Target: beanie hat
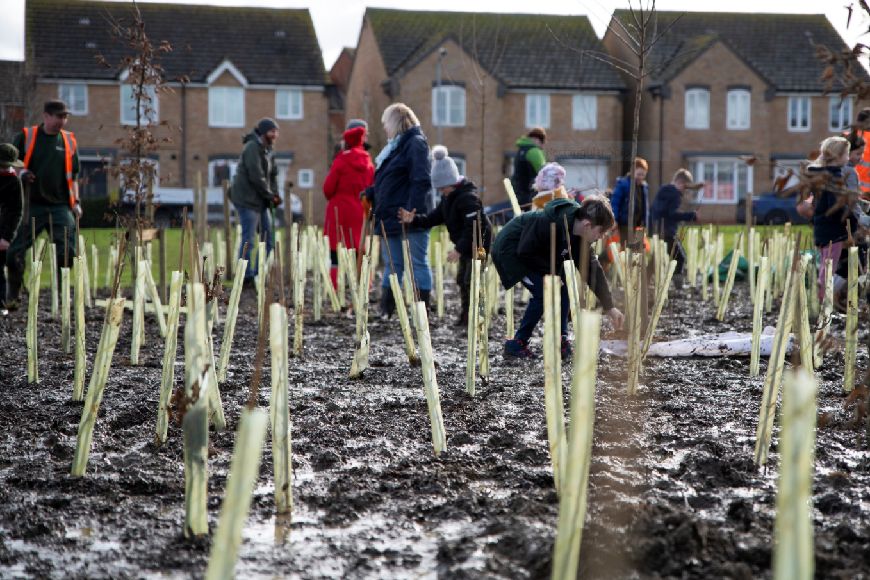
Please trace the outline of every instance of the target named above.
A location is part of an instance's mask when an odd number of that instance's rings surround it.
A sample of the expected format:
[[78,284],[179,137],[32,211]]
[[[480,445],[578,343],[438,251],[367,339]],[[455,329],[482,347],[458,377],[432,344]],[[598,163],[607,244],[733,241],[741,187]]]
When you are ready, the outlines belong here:
[[256,128],[257,135],[264,135],[271,130],[279,128],[277,122],[273,119],[268,117],[264,117],[258,121]]
[[368,130],[368,125],[366,121],[362,119],[351,119],[346,126],[345,131],[352,129],[356,127],[362,127]]
[[538,192],[554,190],[563,185],[567,171],[559,164],[554,162],[550,162],[541,169],[535,178],[534,187]]
[[437,189],[454,185],[460,181],[460,176],[456,164],[448,155],[448,150],[444,145],[439,145],[432,148],[433,161],[431,168],[431,182],[433,187]]

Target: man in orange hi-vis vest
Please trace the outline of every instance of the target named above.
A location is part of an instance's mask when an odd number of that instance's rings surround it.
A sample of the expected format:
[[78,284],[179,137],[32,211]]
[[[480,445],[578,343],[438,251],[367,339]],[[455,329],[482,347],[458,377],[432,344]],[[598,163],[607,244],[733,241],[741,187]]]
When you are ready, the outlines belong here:
[[[870,147],[865,147],[861,160],[856,165],[855,169],[858,175],[859,184],[859,188],[862,194],[865,199],[870,199]],[[858,136],[863,137],[865,141],[870,140],[870,108],[864,108],[858,114],[856,120],[856,127],[855,131]]]
[[76,217],[81,216],[77,179],[79,171],[78,147],[73,133],[64,129],[70,114],[65,103],[59,100],[51,100],[44,103],[43,124],[23,128],[13,141],[25,166],[19,174],[26,189],[25,195],[26,211],[7,253],[8,285],[7,306],[10,310],[17,306],[24,273],[26,250],[33,245],[33,237],[45,230],[49,231],[55,247],[58,267],[69,267],[77,249],[76,228]]

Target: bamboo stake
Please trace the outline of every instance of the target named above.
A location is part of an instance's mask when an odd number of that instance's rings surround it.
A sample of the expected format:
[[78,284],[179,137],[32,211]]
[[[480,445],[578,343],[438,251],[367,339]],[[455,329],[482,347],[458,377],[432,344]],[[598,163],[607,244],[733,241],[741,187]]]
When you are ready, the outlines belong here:
[[820,368],[823,362],[824,356],[824,352],[823,345],[829,333],[833,314],[833,266],[832,259],[828,258],[826,262],[824,296],[819,317],[817,320],[814,344],[814,365],[816,369]]
[[108,304],[101,338],[97,352],[83,410],[78,429],[76,448],[71,470],[71,476],[82,477],[85,473],[92,442],[93,431],[106,384],[114,350],[116,346],[124,311],[123,298],[115,298]]
[[61,339],[62,349],[65,354],[70,354],[72,350],[71,340],[70,315],[71,302],[70,289],[70,270],[67,266],[61,269],[61,320],[62,332]]
[[249,512],[252,494],[257,479],[267,427],[267,414],[259,409],[244,409],[241,416],[230,468],[230,472],[234,475],[229,478],[217,528],[211,549],[206,575],[206,580],[231,580],[234,576],[234,568],[237,560],[243,526]]
[[503,181],[504,186],[511,204],[511,207],[513,212],[513,216],[516,217],[522,214],[522,212],[519,203],[509,178],[505,178]]
[[39,382],[38,363],[38,309],[39,301],[40,281],[42,266],[42,260],[37,259],[31,263],[31,272],[29,282],[28,305],[28,314],[26,334],[26,339],[28,358],[28,384],[34,384]]
[[544,277],[544,339],[543,344],[544,366],[544,389],[549,447],[555,485],[557,492],[561,491],[563,456],[565,448],[564,407],[561,374],[561,334],[559,329],[560,319],[560,291],[558,277],[550,275]]
[[146,261],[145,274],[146,288],[151,297],[161,336],[165,338],[167,330],[167,325],[160,293],[154,280],[151,270],[151,263]]
[[794,317],[793,312],[796,292],[792,280],[792,272],[790,268],[776,329],[772,351],[769,359],[763,392],[763,396],[759,411],[759,422],[757,427],[754,460],[757,465],[764,465],[767,461],[772,433],[777,398],[782,380],[786,351]]
[[405,345],[405,352],[411,366],[417,366],[421,363],[417,353],[410,327],[407,311],[396,273],[392,272],[389,277],[389,281],[396,305],[398,317]]
[[75,367],[74,371],[73,400],[78,401],[83,400],[84,381],[86,370],[86,331],[84,285],[84,269],[81,264],[82,257],[77,256],[73,258],[74,267],[73,271],[74,275],[75,345]]
[[576,579],[583,528],[586,514],[589,469],[592,452],[593,430],[595,415],[595,387],[597,372],[597,359],[600,325],[600,315],[582,310],[578,326],[580,330],[576,338],[575,372],[571,376],[570,430],[567,442],[567,464],[564,472],[559,507],[558,526],[554,548],[552,579]]
[[731,260],[725,284],[724,290],[721,295],[717,313],[717,320],[724,321],[728,303],[732,291],[738,264],[741,256],[741,252],[739,248],[735,247],[732,251]]
[[414,304],[417,311],[418,324],[417,329],[417,336],[422,364],[422,375],[430,420],[433,447],[436,457],[447,450],[446,435],[441,407],[439,390],[435,368],[435,364],[427,313],[424,302],[420,301]]
[[270,307],[270,340],[272,379],[271,415],[273,419],[272,430],[272,447],[276,510],[278,514],[291,512],[293,507],[292,488],[292,447],[290,431],[291,425],[289,415],[288,378],[289,374],[288,361],[289,339],[287,313],[282,305],[273,302]]
[[756,295],[754,299],[753,320],[753,330],[751,346],[750,375],[752,377],[758,376],[760,371],[760,341],[763,323],[762,318],[762,311],[764,306],[765,292],[767,292],[768,279],[770,271],[768,257],[764,255],[761,259],[756,286]]
[[[90,274],[87,260],[83,260],[82,264],[85,272],[84,283],[85,288],[86,306],[90,309],[93,305],[93,298],[95,289],[90,282]],[[80,234],[77,240],[78,247],[82,251],[78,253],[84,254],[85,242],[84,236]]]
[[237,320],[239,303],[244,279],[244,275],[248,261],[240,257],[236,264],[233,284],[228,305],[223,335],[219,357],[218,372],[217,376],[219,382],[226,382],[228,363],[234,337],[235,326]]
[[811,580],[814,576],[814,559],[812,505],[812,488],[817,410],[817,384],[805,367],[785,379],[782,408],[782,423],[780,447],[781,455],[781,471],[777,490],[773,575],[776,580]]
[[180,315],[180,308],[183,278],[183,272],[174,270],[171,275],[169,301],[169,307],[164,355],[162,363],[162,371],[160,392],[159,397],[156,433],[156,443],[161,446],[166,441],[168,426],[168,414],[170,399],[174,382],[174,369],[177,350],[177,337]]
[[860,266],[858,256],[858,248],[854,246],[849,248],[848,255],[847,309],[846,316],[845,341],[845,363],[843,388],[846,393],[850,393],[854,389],[855,377],[855,367],[858,343],[858,279],[860,272]]
[[411,307],[415,302],[416,287],[414,289],[413,278],[413,267],[410,255],[410,246],[409,242],[406,238],[402,243],[403,253],[403,264],[404,268],[403,277],[403,286],[405,293],[405,303],[407,307]]
[[469,292],[469,311],[467,331],[468,335],[467,344],[466,385],[466,390],[469,395],[473,397],[476,393],[476,369],[478,342],[478,325],[480,290],[481,264],[475,255],[471,262],[472,271]]

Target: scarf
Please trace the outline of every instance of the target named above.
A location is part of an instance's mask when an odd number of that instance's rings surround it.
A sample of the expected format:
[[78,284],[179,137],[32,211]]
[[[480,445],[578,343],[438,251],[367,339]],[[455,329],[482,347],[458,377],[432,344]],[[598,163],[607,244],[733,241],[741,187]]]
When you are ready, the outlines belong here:
[[376,170],[379,169],[382,164],[390,155],[395,149],[397,145],[401,135],[396,135],[393,139],[389,140],[385,146],[377,156],[375,162]]

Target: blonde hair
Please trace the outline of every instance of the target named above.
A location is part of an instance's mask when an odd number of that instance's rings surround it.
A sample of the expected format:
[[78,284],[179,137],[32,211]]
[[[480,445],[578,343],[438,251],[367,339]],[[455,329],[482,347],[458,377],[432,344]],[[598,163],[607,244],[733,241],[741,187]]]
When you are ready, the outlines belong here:
[[682,168],[677,170],[674,174],[672,178],[672,184],[678,181],[683,181],[687,183],[692,183],[694,180],[692,175],[690,171],[684,168]]
[[387,138],[391,139],[413,127],[421,125],[419,121],[412,109],[403,103],[395,103],[388,106],[384,111],[381,120],[385,128],[387,134]]
[[835,136],[824,139],[820,146],[820,154],[810,165],[816,167],[824,167],[832,164],[832,162],[838,161],[848,154],[850,147],[849,141],[845,138],[840,136]]

